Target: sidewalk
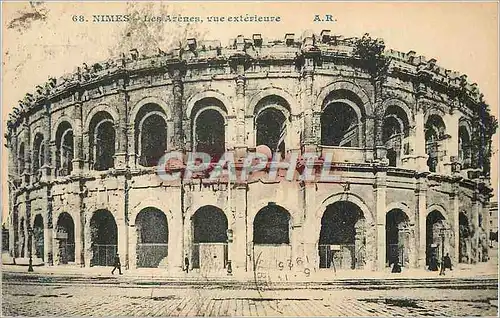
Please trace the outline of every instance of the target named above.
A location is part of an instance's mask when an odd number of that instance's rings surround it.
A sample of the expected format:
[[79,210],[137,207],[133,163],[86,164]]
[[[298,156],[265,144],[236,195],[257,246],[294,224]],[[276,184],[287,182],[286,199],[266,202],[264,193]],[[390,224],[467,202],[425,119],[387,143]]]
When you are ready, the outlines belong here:
[[[251,272],[243,272],[230,275],[226,273],[201,273],[193,271],[188,273],[182,272],[169,272],[165,269],[148,269],[144,268],[132,270],[122,269],[123,275],[119,275],[117,270],[114,276],[120,280],[174,281],[193,282],[207,281],[230,282],[270,281],[277,282],[318,282],[322,283],[353,280],[357,281],[384,280],[427,280],[472,279],[476,280],[487,279],[498,279],[497,265],[489,262],[472,265],[462,263],[452,271],[446,270],[445,276],[440,276],[438,272],[432,272],[422,269],[403,269],[402,273],[391,273],[389,267],[382,272],[363,270],[351,270],[335,271],[328,269],[312,270],[308,275],[303,271],[299,271]],[[79,277],[80,278],[96,278],[113,277],[111,273],[112,267],[81,267],[77,265],[62,265],[60,266],[36,266],[30,275]],[[27,273],[27,266],[13,265],[2,265],[2,273]]]

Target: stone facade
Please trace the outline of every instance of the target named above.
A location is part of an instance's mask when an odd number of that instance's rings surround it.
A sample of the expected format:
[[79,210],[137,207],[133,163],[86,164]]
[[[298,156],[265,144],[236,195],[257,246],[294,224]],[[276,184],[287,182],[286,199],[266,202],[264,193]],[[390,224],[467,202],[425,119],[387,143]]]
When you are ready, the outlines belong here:
[[[430,255],[441,255],[441,243],[454,262],[480,262],[487,259],[487,242],[490,188],[489,175],[491,136],[495,122],[475,84],[468,83],[466,76],[439,67],[434,59],[385,49],[383,41],[369,37],[345,38],[324,31],[319,35],[287,36],[282,40],[265,42],[258,33],[249,39],[239,35],[228,48],[215,41],[188,40],[185,46],[156,56],[143,56],[135,50],[120,58],[80,67],[76,72],[40,86],[15,107],[8,121],[10,212],[9,252],[15,257],[28,257],[29,248],[49,266],[74,262],[86,266],[109,265],[116,251],[128,268],[155,266],[173,272],[182,271],[186,265],[200,271],[247,273],[258,269],[277,270],[293,266],[315,270],[331,268],[382,270],[397,257],[406,267],[424,267]],[[281,173],[275,181],[266,181],[267,170],[256,173],[246,182],[210,181],[203,177],[167,182],[158,177],[155,165],[164,151],[229,151],[238,159],[255,152],[258,145],[264,145],[288,158],[316,152],[319,161],[332,157],[331,173],[340,177],[332,180],[286,180]],[[283,128],[261,133],[275,124]]]

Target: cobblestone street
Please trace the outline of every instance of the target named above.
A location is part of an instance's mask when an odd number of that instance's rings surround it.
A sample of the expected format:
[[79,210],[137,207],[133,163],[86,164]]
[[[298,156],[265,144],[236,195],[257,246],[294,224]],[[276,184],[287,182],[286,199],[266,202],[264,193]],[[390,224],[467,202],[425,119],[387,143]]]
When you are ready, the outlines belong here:
[[144,286],[113,284],[97,284],[93,282],[73,284],[49,284],[28,282],[18,283],[4,279],[2,306],[4,316],[22,315],[27,316],[141,316],[497,316],[497,289],[474,289],[436,288],[368,289],[364,290],[354,289],[288,289],[259,291],[254,289],[249,289],[208,285],[203,287],[193,288],[182,286]]

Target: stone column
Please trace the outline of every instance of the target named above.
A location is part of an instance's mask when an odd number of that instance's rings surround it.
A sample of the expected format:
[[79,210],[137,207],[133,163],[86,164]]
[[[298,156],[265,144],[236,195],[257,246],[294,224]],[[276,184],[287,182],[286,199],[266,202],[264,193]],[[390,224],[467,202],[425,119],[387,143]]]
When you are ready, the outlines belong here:
[[376,208],[375,206],[376,216],[376,241],[377,243],[376,248],[377,252],[376,269],[379,271],[383,271],[385,267],[386,261],[386,217],[387,210],[386,203],[386,171],[378,171],[376,175],[375,192],[375,200]]
[[375,131],[375,117],[370,115],[371,116],[366,116],[366,119],[364,124],[365,132],[365,145],[366,149],[371,150],[365,152],[365,161],[368,162],[372,162],[375,157],[374,151],[370,151],[375,149],[375,137],[373,132]]
[[22,179],[22,183],[24,187],[31,183],[30,182],[31,180],[30,176],[31,170],[31,137],[30,128],[29,124],[28,117],[26,117],[22,125],[23,125],[23,129],[24,149],[24,158],[25,162],[23,175]]
[[128,242],[129,258],[128,264],[128,268],[132,270],[137,268],[137,244],[138,240],[137,229],[135,224],[131,224],[127,227],[129,240]]
[[302,231],[303,237],[300,238],[304,244],[304,253],[303,257],[304,261],[304,266],[309,268],[311,272],[318,270],[319,268],[318,242],[321,228],[321,217],[325,211],[317,211],[321,214],[318,218],[316,214],[317,202],[317,195],[314,183],[302,183],[301,190],[305,194],[301,197],[305,198],[302,204],[303,213],[306,217],[304,223]]
[[415,125],[412,130],[413,139],[412,137],[409,142],[413,145],[414,157],[413,168],[418,171],[429,171],[427,164],[428,155],[426,154],[425,143],[425,132],[424,128],[425,124],[424,120],[425,118],[423,106],[417,106],[417,110],[415,114]]
[[459,121],[461,114],[457,109],[452,108],[449,113],[445,114],[443,119],[446,124],[447,135],[450,137],[443,143],[446,150],[446,154],[443,159],[444,171],[445,174],[451,174],[454,170],[453,165],[458,162],[458,153],[459,125]]
[[84,266],[86,267],[90,267],[93,255],[92,247],[91,226],[90,228],[91,214],[92,212],[88,213],[82,213],[81,216],[83,229],[82,232],[84,233],[83,238],[83,244],[82,244],[84,259]]
[[235,216],[234,223],[232,227],[233,233],[233,242],[228,243],[233,246],[230,252],[232,264],[233,273],[237,274],[246,271],[247,267],[247,232],[246,219],[247,215],[246,188],[245,184],[234,189],[232,201],[231,205]]
[[83,138],[82,115],[82,103],[75,103],[73,110],[73,118],[75,127],[73,127],[74,149],[73,153],[72,168],[72,175],[79,175],[83,166]]
[[184,149],[184,145],[183,118],[184,120],[183,111],[183,86],[184,66],[179,63],[170,66],[170,76],[172,80],[173,108],[172,106],[173,114],[174,126],[174,130],[172,138],[173,143],[172,148],[175,151]]
[[450,210],[452,216],[451,221],[452,222],[451,226],[451,230],[453,234],[453,238],[452,247],[450,250],[451,254],[452,262],[454,264],[458,264],[460,260],[459,259],[459,238],[460,240],[459,233],[460,229],[459,228],[459,209],[460,199],[458,195],[458,185],[452,185],[454,189],[453,190],[449,197],[449,207],[451,207],[451,212]]
[[114,124],[116,134],[117,142],[117,148],[114,157],[114,169],[125,169],[127,164],[128,142],[128,116],[129,112],[128,107],[128,102],[129,98],[127,92],[121,89],[120,91],[118,101],[124,103],[123,112],[119,112],[119,122]]
[[381,107],[378,102],[374,106],[376,110],[376,115],[374,119],[374,130],[366,130],[366,135],[370,135],[374,131],[375,141],[375,158],[380,161],[385,161],[387,152],[385,146],[383,142],[383,133],[384,115],[383,110],[377,109]]
[[49,181],[51,178],[51,168],[53,167],[52,162],[53,159],[51,150],[53,145],[51,142],[51,124],[50,105],[51,104],[47,103],[45,112],[43,116],[42,129],[44,137],[43,144],[44,142],[44,160],[43,164],[40,168],[42,173],[41,181]]
[[418,225],[415,232],[416,236],[415,240],[416,244],[416,249],[418,256],[418,268],[425,268],[426,262],[426,227],[427,205],[427,188],[426,181],[420,178],[417,182],[416,194],[417,204],[415,214],[416,219],[414,224]]
[[244,65],[238,65],[237,70],[238,74],[236,78],[236,97],[235,101],[236,113],[236,129],[235,152],[235,158],[244,158],[246,154],[247,144],[246,146],[245,123],[245,110],[246,106],[245,95],[245,86],[246,80],[244,74]]
[[301,99],[302,109],[304,113],[304,127],[303,136],[304,152],[316,152],[316,147],[315,143],[316,137],[314,133],[314,123],[313,112],[314,108],[313,91],[313,83],[314,63],[313,59],[310,58],[305,60],[304,69],[302,73],[301,86]]
[[479,225],[479,214],[481,210],[481,203],[479,199],[476,194],[472,202],[471,220],[473,231],[473,235],[471,239],[471,251],[472,251],[471,255],[473,265],[479,261],[478,256],[478,249],[480,248],[479,243],[480,230]]

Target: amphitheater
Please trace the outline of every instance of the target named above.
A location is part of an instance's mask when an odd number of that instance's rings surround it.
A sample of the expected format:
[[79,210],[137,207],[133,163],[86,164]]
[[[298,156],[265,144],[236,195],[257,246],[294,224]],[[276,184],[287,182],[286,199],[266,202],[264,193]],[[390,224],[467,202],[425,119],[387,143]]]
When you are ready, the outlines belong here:
[[[259,35],[237,37],[226,47],[219,42],[189,39],[178,48],[147,57],[136,49],[104,62],[80,66],[73,73],[40,85],[13,108],[7,123],[6,143],[9,149],[9,254],[17,259],[32,257],[48,266],[109,266],[118,252],[126,269],[159,268],[173,274],[183,271],[187,265],[192,272],[220,274],[260,271],[300,271],[355,270],[382,271],[398,260],[404,268],[425,268],[431,258],[449,254],[453,263],[475,263],[488,261],[491,138],[497,124],[475,83],[470,83],[465,75],[440,67],[433,58],[386,49],[383,40],[369,37],[345,38],[324,30],[321,34],[298,36],[287,34],[282,39],[268,40]],[[166,181],[158,176],[158,164],[164,153],[203,151],[216,159],[228,152],[236,158],[235,170],[242,170],[241,159],[256,153],[278,153],[271,161],[316,154],[312,169],[331,158],[327,171],[338,178],[286,179],[282,168],[274,179],[267,178],[272,162],[246,180],[231,181],[225,174],[216,180],[201,172],[188,179]],[[168,172],[183,172],[183,162],[167,167]]]

